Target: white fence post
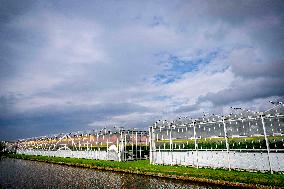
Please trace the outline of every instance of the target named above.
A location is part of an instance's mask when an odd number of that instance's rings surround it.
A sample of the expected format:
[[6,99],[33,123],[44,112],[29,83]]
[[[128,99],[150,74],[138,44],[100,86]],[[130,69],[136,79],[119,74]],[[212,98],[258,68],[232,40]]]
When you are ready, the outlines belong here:
[[135,135],[135,147],[136,145],[135,150],[135,157],[136,155],[135,159],[137,159],[138,153],[138,134],[136,130]]
[[196,133],[196,128],[194,120],[193,121],[194,135],[195,148],[196,156],[196,164],[197,168],[199,168],[198,155],[198,147]]
[[149,144],[150,146],[149,150],[149,154],[150,164],[152,164],[152,128],[150,125],[149,130]]
[[269,143],[267,136],[265,125],[264,119],[263,116],[264,116],[262,112],[260,115],[262,123],[264,134],[266,144],[268,157],[268,161],[271,174],[273,174],[273,172],[271,164],[270,150]]
[[230,156],[228,139],[226,126],[225,119],[226,118],[222,117],[222,120],[224,128],[224,135],[226,144],[227,154],[227,158],[229,169],[230,171],[231,169]]

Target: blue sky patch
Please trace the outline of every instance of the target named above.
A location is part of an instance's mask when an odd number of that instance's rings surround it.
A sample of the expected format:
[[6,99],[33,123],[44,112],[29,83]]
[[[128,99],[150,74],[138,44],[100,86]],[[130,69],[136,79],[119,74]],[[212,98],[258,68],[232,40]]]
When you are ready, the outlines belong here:
[[155,78],[154,82],[156,83],[160,83],[164,84],[171,83],[181,78],[182,75],[189,72],[197,71],[200,65],[204,65],[208,64],[214,60],[218,55],[220,51],[216,50],[203,55],[199,56],[196,58],[191,59],[175,56],[177,55],[169,55],[169,57],[166,63],[170,64],[169,65],[163,72],[156,75]]

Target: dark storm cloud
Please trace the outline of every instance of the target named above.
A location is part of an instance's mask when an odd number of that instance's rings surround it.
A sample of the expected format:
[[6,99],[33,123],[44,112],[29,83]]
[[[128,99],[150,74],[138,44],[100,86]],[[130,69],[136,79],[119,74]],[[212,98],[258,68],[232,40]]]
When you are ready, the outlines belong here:
[[222,90],[216,93],[209,93],[206,95],[199,98],[198,102],[210,101],[211,102],[215,105],[225,105],[237,102],[245,102],[252,101],[253,99],[270,97],[271,96],[283,96],[284,94],[284,88],[283,90],[284,82],[284,78],[278,79],[279,78],[273,79],[259,78],[259,79],[251,81],[247,81],[241,80],[233,85],[232,87],[228,89]]
[[199,104],[195,104],[193,105],[185,106],[181,106],[177,109],[175,111],[176,113],[191,112],[199,110],[200,108]]
[[230,25],[235,28],[242,27],[247,27],[247,34],[249,34],[253,40],[253,46],[258,45],[273,54],[276,54],[282,56],[284,53],[283,43],[284,39],[284,29],[283,25],[284,19],[284,5],[283,1],[279,0],[272,1],[268,0],[249,0],[251,1],[243,0],[237,2],[231,1],[221,1],[216,0],[214,1],[207,1],[201,10],[206,11],[206,15],[208,15],[204,18],[214,22],[221,20],[225,23]]
[[1,78],[7,78],[13,72],[17,65],[18,64],[14,64],[12,59],[15,54],[14,54],[12,49],[8,47],[8,42],[12,40],[12,41],[17,40],[19,39],[20,33],[12,30],[10,29],[9,24],[16,17],[18,17],[26,13],[32,5],[33,4],[29,1],[24,2],[22,1],[17,1],[1,0],[0,3],[0,42],[1,40],[0,47],[0,53],[1,51],[0,58],[0,85],[2,80]]
[[[37,135],[43,135],[64,132],[69,132],[76,131],[84,129],[96,129],[101,128],[101,124],[96,127],[96,125],[87,128],[86,126],[94,120],[105,122],[105,126],[109,126],[106,118],[118,115],[122,115],[130,113],[141,112],[149,111],[146,107],[138,105],[126,103],[109,103],[107,104],[101,104],[89,106],[76,106],[62,107],[54,106],[39,108],[19,114],[15,112],[10,112],[8,115],[0,117],[0,121],[1,129],[0,138],[7,139],[16,139],[19,133],[24,137],[33,137],[37,132]],[[16,131],[16,133],[8,131],[12,129]],[[8,99],[4,100],[0,99],[6,103]]]
[[1,3],[0,10],[0,21],[1,25],[7,23],[11,20],[12,20],[16,17],[20,16],[30,11],[31,7],[32,9],[34,4],[35,6],[35,1],[33,0],[27,0],[23,1],[15,0],[1,0],[0,3]]
[[278,14],[283,15],[283,10],[284,6],[282,1],[280,0],[271,1],[269,0],[264,0],[260,1],[256,0],[241,0],[237,3],[233,1],[222,1],[222,2],[218,0],[208,0],[205,6],[205,8],[208,12],[206,13],[210,15],[214,18],[221,18],[226,21],[233,24],[244,22],[246,20],[253,19],[257,17],[261,17],[267,15],[275,14],[280,15]]
[[283,72],[284,68],[284,60],[280,60],[282,61],[266,63],[246,62],[239,61],[232,64],[232,71],[238,76],[246,78],[268,77],[270,78],[273,77],[278,78],[284,80]]

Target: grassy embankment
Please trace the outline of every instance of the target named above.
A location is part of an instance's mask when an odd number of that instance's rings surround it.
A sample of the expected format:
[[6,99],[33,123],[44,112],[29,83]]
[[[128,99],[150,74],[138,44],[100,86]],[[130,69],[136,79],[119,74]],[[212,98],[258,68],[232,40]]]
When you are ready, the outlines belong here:
[[202,168],[198,169],[193,167],[177,166],[150,165],[148,160],[128,161],[122,162],[98,160],[82,159],[70,158],[52,157],[42,156],[20,155],[12,154],[7,157],[14,158],[41,161],[45,162],[69,165],[70,166],[74,166],[91,168],[115,171],[118,171],[132,173],[155,176],[171,178],[194,181],[199,182],[204,182],[214,184],[218,184],[228,186],[235,186],[253,188],[257,188],[262,185],[263,186],[267,186],[284,187],[284,174],[277,173],[275,174],[256,172],[232,171],[225,170],[221,169],[208,169]]

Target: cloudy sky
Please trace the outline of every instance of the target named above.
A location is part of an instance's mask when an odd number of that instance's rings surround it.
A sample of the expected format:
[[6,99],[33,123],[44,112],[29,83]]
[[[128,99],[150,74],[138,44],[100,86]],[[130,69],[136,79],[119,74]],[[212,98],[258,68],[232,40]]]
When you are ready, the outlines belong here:
[[47,1],[25,0],[0,0],[0,139],[14,139],[70,131],[99,129],[116,125],[128,128],[134,127],[144,129],[158,119],[169,119],[180,115],[197,116],[204,112],[226,113],[231,106],[262,110],[270,107],[268,100],[284,100],[284,2],[280,0],[267,1],[259,0],[230,1],[224,0],[196,1],[153,1],[103,1],[51,0]]

